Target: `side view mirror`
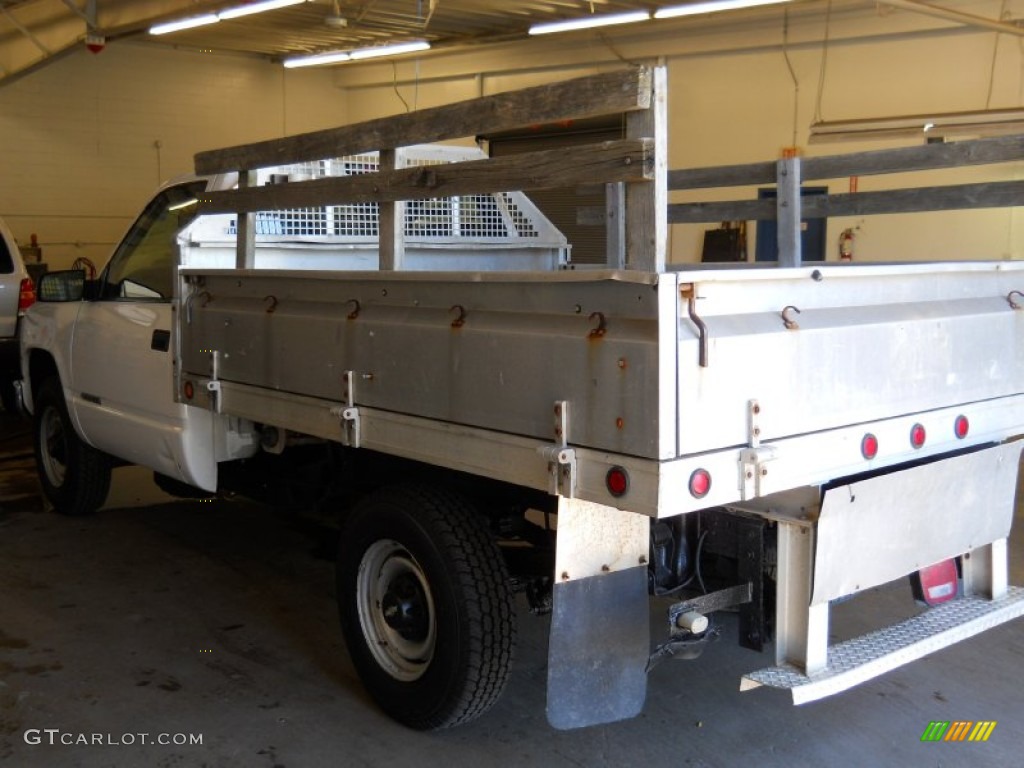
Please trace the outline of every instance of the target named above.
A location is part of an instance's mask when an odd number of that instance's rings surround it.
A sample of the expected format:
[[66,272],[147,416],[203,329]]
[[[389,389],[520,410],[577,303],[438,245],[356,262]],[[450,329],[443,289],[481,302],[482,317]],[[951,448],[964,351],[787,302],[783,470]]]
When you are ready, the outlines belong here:
[[69,302],[80,301],[84,297],[86,282],[84,269],[48,272],[41,276],[37,284],[37,300],[41,302]]

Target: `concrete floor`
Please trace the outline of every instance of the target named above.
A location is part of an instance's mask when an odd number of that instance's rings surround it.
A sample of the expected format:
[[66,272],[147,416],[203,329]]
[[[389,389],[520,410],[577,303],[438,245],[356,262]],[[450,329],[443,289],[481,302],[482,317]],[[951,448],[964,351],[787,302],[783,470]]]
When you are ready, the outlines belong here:
[[[651,672],[645,712],[635,720],[568,733],[551,730],[544,717],[546,622],[521,611],[517,665],[505,696],[488,715],[466,727],[436,734],[411,733],[376,711],[356,678],[339,634],[333,597],[332,531],[246,503],[174,501],[152,486],[148,473],[135,468],[117,469],[108,507],[90,519],[67,519],[44,510],[36,490],[27,426],[0,415],[0,763],[13,766],[207,766],[219,768],[350,766],[647,766],[816,765],[871,766],[1021,765],[1024,740],[1024,622],[1005,625],[834,698],[795,709],[781,691],[737,692],[740,674],[767,664],[770,658],[739,649],[727,617],[722,639],[695,662],[668,661]],[[872,591],[834,609],[833,631],[848,637],[909,610],[909,590],[902,585]],[[117,745],[65,745],[25,742],[28,729],[59,729],[62,734],[109,734],[114,741],[129,741],[123,734],[197,734],[202,745]],[[998,723],[988,743],[922,743],[919,738],[931,720],[994,720]],[[1024,584],[1024,542],[1021,504],[1011,547],[1011,581]]]

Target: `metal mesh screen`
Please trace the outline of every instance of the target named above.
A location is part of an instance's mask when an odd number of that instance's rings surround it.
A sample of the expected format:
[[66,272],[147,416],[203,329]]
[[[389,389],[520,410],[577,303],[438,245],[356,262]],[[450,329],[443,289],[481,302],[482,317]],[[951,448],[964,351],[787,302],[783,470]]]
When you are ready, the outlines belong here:
[[539,233],[531,221],[520,207],[514,204],[512,197],[509,193],[502,193],[495,196],[502,200],[511,217],[514,228],[519,237],[534,238],[539,237]]
[[[493,241],[499,239],[509,241],[540,237],[528,215],[515,201],[513,194],[505,192],[410,201],[405,204],[405,235],[407,240],[422,241],[459,239]],[[256,234],[266,236],[329,236],[358,239],[377,238],[379,231],[379,206],[375,203],[353,203],[330,206],[259,212],[256,216]],[[380,159],[376,152],[327,160],[289,165],[262,171],[258,183],[265,184],[302,181],[330,176],[345,177],[378,172]],[[482,158],[483,154],[475,149],[452,147],[412,147],[399,151],[399,167],[422,167]]]
[[[330,207],[331,225],[331,234],[344,237],[367,238],[374,238],[378,237],[379,207],[376,203],[355,203]],[[330,161],[333,176],[344,177],[375,173],[379,168],[379,159],[377,152],[340,158]]]

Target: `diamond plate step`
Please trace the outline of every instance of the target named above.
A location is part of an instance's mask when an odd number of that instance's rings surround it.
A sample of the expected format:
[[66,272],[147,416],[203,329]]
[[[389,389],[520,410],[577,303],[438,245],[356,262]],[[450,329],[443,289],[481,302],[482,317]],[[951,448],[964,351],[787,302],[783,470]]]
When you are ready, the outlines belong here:
[[745,675],[741,681],[741,692],[762,686],[791,690],[794,704],[803,704],[841,692],[896,668],[1018,617],[1024,615],[1024,588],[1009,587],[1005,596],[995,600],[973,597],[964,597],[931,609],[900,623],[839,644],[829,649],[827,669],[810,677],[792,665],[765,668]]

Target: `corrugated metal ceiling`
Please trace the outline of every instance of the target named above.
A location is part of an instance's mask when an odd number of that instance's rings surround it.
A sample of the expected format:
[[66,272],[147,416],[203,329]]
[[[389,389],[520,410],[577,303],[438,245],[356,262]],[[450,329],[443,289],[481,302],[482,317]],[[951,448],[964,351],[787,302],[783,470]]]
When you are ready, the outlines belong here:
[[[644,2],[625,0],[504,0],[499,2],[470,0],[313,0],[302,4],[178,32],[157,39],[143,38],[159,44],[278,57],[295,54],[362,47],[410,39],[426,40],[438,46],[488,43],[524,37],[532,23],[635,10],[649,10],[680,4],[679,0]],[[95,26],[109,37],[144,35],[149,25],[245,4],[245,0],[211,2],[201,0],[90,0],[95,10]],[[90,13],[89,0],[0,0],[0,45],[8,39],[35,35],[45,48],[44,28],[60,22],[82,22]]]
[[[0,82],[46,64],[53,57],[82,43],[90,29],[112,41],[128,37],[158,45],[263,56],[278,60],[291,55],[353,49],[409,40],[427,40],[437,49],[489,44],[524,38],[533,23],[636,10],[654,11],[664,7],[683,4],[683,0],[317,0],[157,37],[146,34],[150,25],[213,12],[245,4],[248,0],[0,0]],[[1022,31],[1016,24],[955,13],[915,0],[877,0],[935,16],[939,10],[948,23],[979,24],[1021,35]],[[725,14],[730,24],[743,18],[777,21],[783,11],[777,6]],[[790,15],[823,12],[824,0],[804,0],[788,5]],[[871,8],[872,0],[832,0],[835,8]],[[713,26],[720,23],[717,16],[687,19],[688,26]],[[969,0],[944,0],[952,4]]]

